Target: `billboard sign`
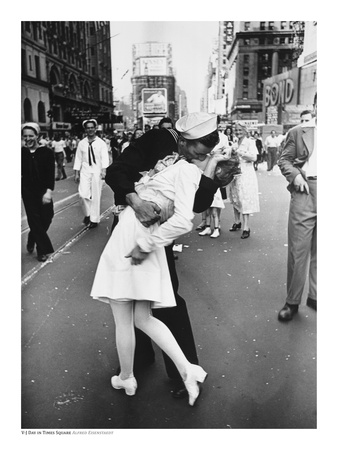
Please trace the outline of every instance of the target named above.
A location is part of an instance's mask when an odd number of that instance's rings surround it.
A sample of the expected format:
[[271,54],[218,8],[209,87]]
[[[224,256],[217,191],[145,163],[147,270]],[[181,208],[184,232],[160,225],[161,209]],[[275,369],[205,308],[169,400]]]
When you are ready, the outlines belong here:
[[143,113],[144,115],[165,114],[167,113],[167,88],[152,88],[154,89],[146,88],[142,88],[142,97]]
[[140,75],[142,76],[146,75],[153,76],[166,76],[167,74],[167,59],[164,57],[142,57],[144,58],[140,58]]

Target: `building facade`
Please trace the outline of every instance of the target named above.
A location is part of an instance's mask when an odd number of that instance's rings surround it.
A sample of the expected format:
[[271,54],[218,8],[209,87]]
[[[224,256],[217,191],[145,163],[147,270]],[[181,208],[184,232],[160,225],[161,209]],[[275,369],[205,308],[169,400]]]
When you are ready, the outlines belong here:
[[113,121],[112,73],[111,69],[110,26],[109,22],[64,22],[22,22],[21,56],[22,60],[22,109],[21,116],[22,122],[33,121],[39,123],[42,131],[50,133],[71,131],[77,133],[82,131],[82,121],[87,118],[95,117],[104,129],[108,129]]
[[146,124],[152,126],[158,123],[161,118],[168,116],[175,122],[179,113],[177,104],[176,83],[172,63],[172,49],[171,44],[151,41],[132,45],[132,52],[133,70],[131,79],[132,83],[132,101],[136,125],[142,127]]
[[263,81],[263,87],[264,91],[263,100],[263,118],[266,124],[274,125],[278,124],[283,125],[285,131],[294,126],[300,123],[300,115],[303,110],[312,110],[313,106],[314,97],[317,91],[317,23],[312,21],[305,22],[304,33],[304,38],[299,52],[297,52],[297,65],[290,70],[273,76]]
[[[232,38],[229,31],[229,45],[226,49],[227,63],[226,98],[227,108],[227,114],[230,120],[241,120],[259,122],[264,122],[263,111],[263,80],[291,70],[296,63],[294,59],[294,21],[247,21],[245,22],[231,22]],[[224,29],[228,29],[228,22],[223,25]]]

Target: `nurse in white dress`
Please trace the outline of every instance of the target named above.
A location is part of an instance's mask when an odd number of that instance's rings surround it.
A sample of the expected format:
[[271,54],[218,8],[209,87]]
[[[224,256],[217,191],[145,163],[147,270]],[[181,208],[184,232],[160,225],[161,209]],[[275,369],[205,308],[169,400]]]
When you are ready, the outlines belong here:
[[256,173],[254,169],[253,163],[257,158],[258,151],[254,140],[247,137],[247,130],[245,126],[236,123],[234,132],[239,141],[233,143],[232,150],[236,150],[240,160],[241,175],[236,176],[229,186],[229,197],[233,206],[235,221],[229,231],[235,231],[241,229],[241,213],[243,218],[243,232],[240,238],[245,239],[250,236],[249,219],[250,214],[260,211],[258,191],[258,185]]
[[[203,169],[193,164],[194,160],[205,161],[204,173],[212,178],[218,161],[224,159],[223,155],[207,156],[210,151],[205,145],[198,146],[198,152],[191,150],[189,145],[183,144],[180,149],[187,160],[182,159],[157,173],[144,176],[135,186],[135,190],[141,199],[155,202],[161,209],[161,221],[146,229],[138,220],[132,208],[128,206],[121,212],[118,224],[115,228],[100,258],[91,293],[94,298],[110,304],[113,312],[116,328],[116,343],[121,369],[120,375],[112,377],[111,382],[114,389],[124,389],[127,395],[135,395],[137,383],[133,373],[133,366],[135,346],[135,338],[134,325],[145,333],[174,361],[189,394],[189,404],[193,405],[199,394],[198,383],[203,382],[207,375],[201,367],[190,363],[186,358],[171,332],[164,323],[155,318],[151,312],[151,308],[176,306],[175,300],[164,248],[176,238],[192,230],[193,208],[195,194],[198,187]],[[192,119],[202,122],[202,137],[211,133],[215,124],[209,120],[211,116],[204,113],[200,113]],[[192,124],[185,117],[178,121],[187,126]],[[194,134],[198,128],[194,126]]]

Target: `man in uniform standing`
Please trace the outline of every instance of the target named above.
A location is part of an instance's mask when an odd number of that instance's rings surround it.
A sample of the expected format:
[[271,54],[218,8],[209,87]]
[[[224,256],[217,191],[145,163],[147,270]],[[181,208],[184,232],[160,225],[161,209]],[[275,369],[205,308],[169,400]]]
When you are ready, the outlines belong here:
[[86,132],[87,136],[79,142],[75,157],[74,166],[75,175],[74,179],[76,183],[79,183],[79,195],[81,199],[85,215],[83,223],[91,228],[96,228],[100,220],[100,204],[103,181],[105,179],[106,169],[109,164],[109,156],[106,143],[96,135],[97,127],[97,121],[94,119],[89,119],[84,121],[82,125]]

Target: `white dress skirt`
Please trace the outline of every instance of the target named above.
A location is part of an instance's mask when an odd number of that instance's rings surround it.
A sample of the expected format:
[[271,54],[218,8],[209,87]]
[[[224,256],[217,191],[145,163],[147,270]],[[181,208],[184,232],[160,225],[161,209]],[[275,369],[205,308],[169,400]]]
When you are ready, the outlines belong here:
[[[235,176],[233,180],[229,185],[229,198],[232,204],[237,210],[239,212],[243,214],[248,214],[255,213],[260,211],[257,175],[252,162],[239,157],[240,162],[241,174]],[[250,154],[255,157],[258,153],[257,148],[253,140],[246,138],[244,138],[238,149],[244,153]]]
[[[197,189],[201,174],[200,170],[192,164],[184,161],[164,170],[149,181],[138,191],[142,198],[156,202],[165,214],[164,221],[161,225],[157,223],[148,228],[144,227],[136,217],[134,210],[129,205],[119,214],[119,221],[112,234],[100,258],[90,295],[95,299],[108,303],[110,299],[119,301],[134,300],[147,300],[152,302],[152,308],[171,307],[176,306],[164,245],[168,245],[175,237],[191,230],[193,214],[192,209],[195,193]],[[131,258],[125,258],[140,242],[157,242],[144,261],[138,265],[131,265]]]
[[225,207],[224,204],[224,203],[220,189],[217,189],[217,190],[214,196],[213,201],[213,202],[210,207],[213,207],[222,209]]
[[119,220],[100,258],[91,292],[91,296],[108,304],[110,299],[119,300],[148,300],[153,302],[152,308],[177,306],[176,305],[164,247],[160,248],[149,253],[147,258],[139,265],[131,265],[131,258],[124,257],[135,248],[137,238],[144,237],[154,231],[158,224],[146,228],[138,221],[132,208],[128,206],[120,213]]

